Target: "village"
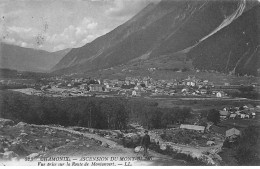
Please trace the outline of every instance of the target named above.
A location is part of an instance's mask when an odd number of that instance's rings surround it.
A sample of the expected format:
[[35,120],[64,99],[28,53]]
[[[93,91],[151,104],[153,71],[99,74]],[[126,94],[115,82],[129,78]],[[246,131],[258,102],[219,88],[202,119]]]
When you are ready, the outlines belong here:
[[189,76],[185,79],[177,80],[176,79],[166,80],[156,80],[149,77],[127,77],[124,79],[102,79],[90,78],[86,79],[82,78],[66,79],[68,78],[60,77],[42,78],[41,83],[29,84],[24,84],[14,83],[9,81],[7,82],[3,80],[0,82],[2,85],[19,86],[15,90],[29,95],[33,95],[53,97],[70,97],[85,96],[108,97],[149,97],[153,98],[160,97],[170,97],[207,98],[229,98],[226,92],[239,89],[242,85],[230,85],[229,83],[225,83],[222,85],[214,85],[214,83],[207,80],[198,79],[194,76]]
[[253,105],[249,104],[239,107],[225,108],[224,109],[219,111],[220,115],[220,118],[223,120],[230,118],[231,119],[246,119],[253,118],[253,120],[256,116],[256,113],[259,113],[260,111],[260,106],[258,106],[254,107]]

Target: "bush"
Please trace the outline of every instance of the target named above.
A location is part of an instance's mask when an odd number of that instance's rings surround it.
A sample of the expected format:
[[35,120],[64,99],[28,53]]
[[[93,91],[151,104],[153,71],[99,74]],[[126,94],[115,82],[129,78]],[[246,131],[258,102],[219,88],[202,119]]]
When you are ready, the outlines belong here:
[[248,126],[242,133],[241,137],[238,142],[238,144],[235,149],[236,153],[235,152],[235,157],[240,165],[258,165],[260,160],[258,157],[256,148],[259,135],[256,126]]
[[179,68],[173,68],[173,71],[176,72],[180,70]]
[[184,68],[183,67],[182,72],[186,72],[190,70],[189,68]]
[[239,146],[236,151],[236,153],[235,157],[237,160],[239,165],[255,165],[259,160],[257,155],[254,149],[255,149],[254,147],[244,146]]
[[225,139],[225,141],[223,143],[223,148],[230,148],[231,146],[231,145],[227,139]]
[[155,143],[151,143],[150,147],[149,145],[149,149],[150,149],[164,155],[168,155],[174,157],[176,154],[169,145],[166,146],[166,150],[161,150],[159,145]]
[[212,111],[211,109],[207,115],[207,120],[213,122],[216,126],[220,121],[220,114],[218,110],[214,109],[212,109]]
[[177,159],[184,160],[191,164],[191,165],[198,166],[205,166],[205,163],[204,163],[200,160],[198,158],[194,158],[187,154],[177,153],[174,158]]

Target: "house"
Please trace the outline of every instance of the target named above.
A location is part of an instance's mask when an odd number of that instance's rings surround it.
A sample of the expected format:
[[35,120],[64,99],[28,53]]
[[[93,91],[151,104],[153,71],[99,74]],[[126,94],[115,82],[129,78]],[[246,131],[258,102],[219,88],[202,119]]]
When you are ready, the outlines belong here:
[[240,130],[239,130],[235,128],[232,128],[226,131],[226,138],[230,140],[228,141],[232,141],[230,142],[235,141],[233,140],[241,135],[241,134]]
[[230,117],[230,112],[223,110],[224,111],[219,111],[220,115],[220,118],[224,119],[228,117],[229,115]]
[[198,89],[203,88],[205,86],[201,84],[196,85],[198,86]]
[[248,109],[244,109],[242,112],[245,114],[251,114],[251,111]]
[[41,89],[42,90],[50,89],[52,87],[49,85],[45,85],[47,86],[42,86]]
[[184,88],[180,91],[183,93],[186,93],[190,90],[188,88]]
[[236,116],[240,116],[241,114],[241,112],[239,111],[234,112],[238,115]]
[[165,91],[163,89],[157,88],[156,88],[154,92],[157,93],[163,93]]
[[238,114],[232,114],[231,113],[230,118],[235,119],[237,115]]
[[221,98],[222,96],[223,95],[219,92],[217,92],[216,95],[216,97]]
[[139,91],[143,90],[142,89],[142,86],[138,85],[134,87],[134,90]]
[[66,91],[64,91],[61,93],[63,97],[67,97],[70,96],[69,92],[65,90]]
[[79,85],[79,87],[82,91],[83,90],[88,88],[88,85],[86,84],[83,84]]
[[198,131],[204,133],[205,129],[205,127],[204,126],[192,125],[185,124],[181,124],[180,128],[183,129],[193,130]]
[[186,84],[188,86],[195,86],[197,84],[193,81],[187,81]]
[[260,106],[256,106],[255,109],[256,112],[260,113]]
[[250,109],[254,109],[254,106],[250,104],[246,104],[248,105],[244,106]]
[[103,86],[98,84],[91,84],[90,86],[89,84],[90,91],[95,92],[103,92]]
[[251,116],[253,117],[251,118],[255,118],[256,114],[255,112],[252,112]]
[[205,89],[200,89],[200,93],[202,94],[206,94],[207,92],[207,90]]
[[125,84],[128,85],[130,85],[130,80],[125,80]]
[[216,97],[220,98],[225,96],[225,93],[221,91],[216,93]]
[[143,81],[146,87],[149,85],[150,85],[150,84],[149,80],[145,80]]
[[244,119],[246,115],[245,114],[241,114],[240,116],[243,120]]
[[208,80],[204,80],[203,83],[207,84],[209,81]]
[[230,86],[230,83],[224,83],[224,86]]
[[132,91],[132,96],[141,96],[141,93],[135,90]]
[[191,83],[190,81],[190,86],[194,86],[193,87],[197,84],[196,83],[192,81]]
[[136,96],[137,94],[137,93],[134,89],[132,92],[132,96]]
[[215,143],[214,141],[207,141],[206,145],[208,146],[212,146],[216,144]]
[[55,86],[58,88],[62,86],[62,83],[59,83]]
[[106,89],[107,88],[113,88],[115,86],[111,83],[104,83]]

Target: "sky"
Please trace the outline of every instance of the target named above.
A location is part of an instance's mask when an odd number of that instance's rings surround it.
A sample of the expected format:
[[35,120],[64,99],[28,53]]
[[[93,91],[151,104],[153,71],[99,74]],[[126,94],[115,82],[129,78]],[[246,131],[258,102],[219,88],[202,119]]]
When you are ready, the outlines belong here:
[[68,48],[74,48],[82,46],[92,41],[98,37],[107,33],[128,20],[141,10],[149,3],[153,2],[157,2],[160,0],[0,0],[0,40],[6,43],[17,45],[23,47],[33,48],[45,50],[52,52]]

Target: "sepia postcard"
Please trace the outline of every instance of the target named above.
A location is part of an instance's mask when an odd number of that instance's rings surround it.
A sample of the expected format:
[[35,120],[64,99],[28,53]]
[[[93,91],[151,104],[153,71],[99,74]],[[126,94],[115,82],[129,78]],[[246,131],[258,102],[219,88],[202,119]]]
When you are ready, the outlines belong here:
[[0,166],[89,166],[93,167],[106,166],[260,166],[260,0],[0,0]]

